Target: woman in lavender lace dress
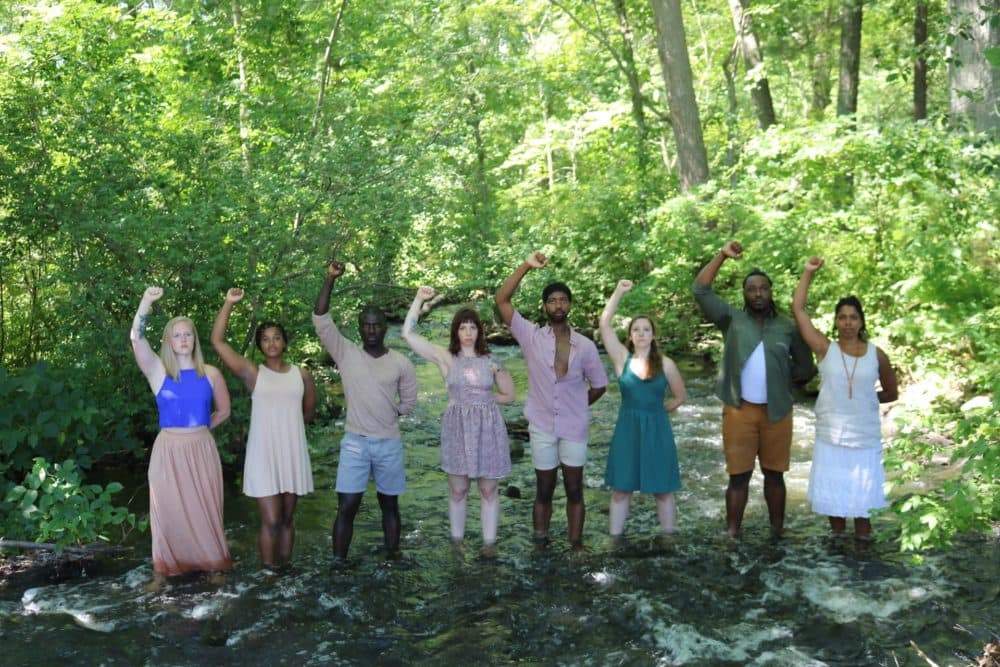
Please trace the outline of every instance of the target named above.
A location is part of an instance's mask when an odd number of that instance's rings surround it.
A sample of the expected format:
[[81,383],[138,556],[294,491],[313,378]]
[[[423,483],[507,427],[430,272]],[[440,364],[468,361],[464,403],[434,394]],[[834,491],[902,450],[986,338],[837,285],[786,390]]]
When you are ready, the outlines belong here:
[[437,365],[448,388],[449,404],[442,418],[441,451],[442,468],[449,475],[449,518],[451,538],[456,542],[463,541],[467,511],[467,498],[472,479],[476,479],[480,495],[480,516],[483,541],[486,546],[495,544],[500,511],[498,487],[499,479],[509,474],[511,469],[507,431],[498,403],[513,403],[515,392],[511,376],[497,359],[490,355],[479,316],[473,309],[463,308],[454,315],[450,331],[450,343],[447,349],[432,343],[413,331],[424,303],[436,295],[432,287],[420,287],[404,321],[403,337],[413,350],[423,358]]

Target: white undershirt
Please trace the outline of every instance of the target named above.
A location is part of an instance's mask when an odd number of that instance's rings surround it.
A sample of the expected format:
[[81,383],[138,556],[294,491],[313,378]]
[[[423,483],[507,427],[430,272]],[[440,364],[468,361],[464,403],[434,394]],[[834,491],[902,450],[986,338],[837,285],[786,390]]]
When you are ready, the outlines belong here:
[[752,403],[767,404],[766,363],[763,342],[762,340],[748,358],[741,371],[741,395],[742,399]]

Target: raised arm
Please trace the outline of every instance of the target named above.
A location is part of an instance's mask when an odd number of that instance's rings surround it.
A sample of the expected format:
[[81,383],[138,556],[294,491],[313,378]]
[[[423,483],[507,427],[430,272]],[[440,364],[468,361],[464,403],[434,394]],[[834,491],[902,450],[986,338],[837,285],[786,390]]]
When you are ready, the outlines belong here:
[[671,398],[665,403],[665,408],[668,413],[675,410],[686,401],[686,388],[682,377],[675,363],[670,357],[662,356],[663,368],[671,393]]
[[138,366],[146,378],[152,391],[156,393],[162,385],[166,375],[165,369],[158,355],[153,350],[146,337],[146,323],[153,304],[163,296],[163,288],[151,286],[145,290],[134,318],[130,332],[130,339],[135,358]]
[[507,278],[497,291],[494,298],[502,319],[506,325],[510,325],[515,311],[511,301],[513,294],[526,274],[533,269],[544,268],[547,264],[547,259],[541,252],[535,251],[528,255],[525,261],[515,269],[513,273]]
[[240,288],[230,288],[227,293],[225,301],[214,321],[210,339],[214,349],[225,364],[244,385],[249,392],[253,391],[257,376],[257,366],[230,346],[226,340],[226,332],[230,316],[235,304],[242,300],[244,296],[244,290]]
[[810,257],[806,262],[803,273],[793,295],[792,311],[801,336],[804,341],[820,361],[824,357],[829,348],[830,342],[829,338],[816,329],[806,311],[806,306],[809,286],[815,274],[824,265],[824,260],[819,257]]
[[695,280],[696,284],[706,287],[710,286],[714,281],[722,265],[726,259],[741,259],[743,252],[743,247],[739,242],[732,240],[725,243],[722,249],[713,257],[711,261],[702,268],[697,275]]
[[314,315],[325,315],[329,310],[330,298],[334,283],[336,279],[343,275],[345,268],[344,264],[335,260],[331,260],[327,265],[327,274],[316,300],[314,307]]
[[447,377],[451,364],[451,355],[448,350],[429,341],[415,332],[415,329],[423,304],[435,296],[435,290],[427,286],[421,286],[418,290],[405,318],[402,330],[402,336],[413,351],[426,360],[436,365],[439,369],[443,378]]
[[627,348],[620,342],[613,326],[614,315],[621,300],[625,293],[632,289],[633,285],[632,281],[623,279],[619,281],[614,291],[610,297],[600,317],[599,326],[602,341],[615,370],[616,375],[621,376],[628,354]]

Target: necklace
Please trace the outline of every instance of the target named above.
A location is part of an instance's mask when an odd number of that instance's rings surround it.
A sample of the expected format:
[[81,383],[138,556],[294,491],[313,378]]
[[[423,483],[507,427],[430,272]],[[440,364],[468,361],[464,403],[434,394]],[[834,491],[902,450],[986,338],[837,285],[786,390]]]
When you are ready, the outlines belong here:
[[859,358],[858,356],[854,356],[853,366],[850,372],[848,373],[844,350],[838,345],[844,370],[848,385],[848,398],[853,400],[853,381]]

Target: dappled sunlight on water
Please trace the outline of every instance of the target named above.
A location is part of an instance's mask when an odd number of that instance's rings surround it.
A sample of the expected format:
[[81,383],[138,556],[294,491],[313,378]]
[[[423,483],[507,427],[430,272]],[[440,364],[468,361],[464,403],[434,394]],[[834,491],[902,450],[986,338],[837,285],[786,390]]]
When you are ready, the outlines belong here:
[[[226,527],[238,567],[219,582],[196,576],[173,581],[156,593],[145,589],[151,577],[147,535],[138,538],[139,555],[107,563],[98,574],[25,590],[0,588],[0,620],[5,664],[183,665],[188,664],[360,665],[381,664],[676,665],[926,665],[909,643],[913,641],[940,665],[964,665],[1000,626],[1000,546],[973,538],[950,554],[933,554],[917,565],[884,544],[861,544],[828,536],[825,518],[811,514],[804,499],[810,459],[811,407],[797,406],[793,465],[788,477],[788,524],[783,539],[769,537],[759,473],[753,478],[743,541],[733,542],[723,536],[723,492],[726,481],[719,438],[721,407],[711,394],[711,377],[688,378],[690,401],[673,416],[684,487],[678,494],[679,533],[658,537],[653,498],[636,496],[623,543],[612,543],[606,536],[609,493],[602,487],[604,464],[619,399],[615,386],[596,404],[586,476],[586,554],[571,553],[566,542],[562,490],[557,491],[551,543],[541,548],[530,539],[534,476],[528,455],[515,460],[511,477],[500,483],[502,512],[497,553],[482,553],[479,544],[478,499],[472,487],[466,543],[454,548],[448,538],[445,477],[438,467],[437,429],[447,396],[437,369],[419,362],[421,407],[403,422],[409,489],[402,499],[403,555],[399,560],[385,560],[377,503],[370,489],[358,515],[349,564],[333,569],[329,533],[337,502],[332,489],[341,424],[329,424],[312,441],[317,492],[299,502],[295,564],[290,572],[279,576],[260,570],[256,549],[256,509],[252,500],[235,494],[226,499]],[[514,349],[497,349],[518,381],[519,402],[502,410],[508,419],[519,417],[525,390],[523,363]]]

